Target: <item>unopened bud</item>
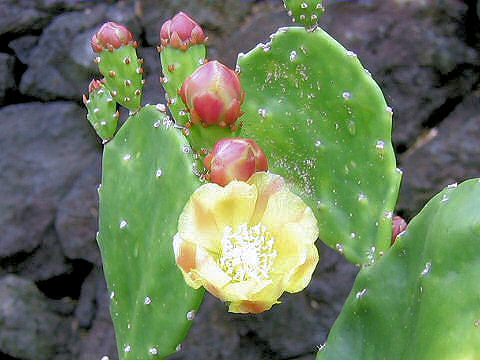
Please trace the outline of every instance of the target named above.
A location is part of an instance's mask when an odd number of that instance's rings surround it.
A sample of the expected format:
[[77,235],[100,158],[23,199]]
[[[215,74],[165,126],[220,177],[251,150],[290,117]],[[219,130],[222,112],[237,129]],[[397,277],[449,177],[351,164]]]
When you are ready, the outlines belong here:
[[192,45],[205,43],[206,38],[202,29],[196,22],[183,12],[180,12],[169,20],[165,22],[162,26],[160,33],[161,46],[164,47],[168,45],[178,49],[187,50]]
[[393,225],[392,238],[391,243],[393,244],[396,240],[398,236],[406,230],[408,226],[406,222],[403,218],[399,216],[395,216],[393,219]]
[[136,47],[136,41],[135,41],[132,33],[124,26],[114,22],[108,22],[103,24],[97,33],[92,37],[91,44],[93,51],[99,53],[105,50],[113,51],[113,50],[125,45],[132,45]]
[[237,119],[242,115],[241,108],[245,95],[238,76],[234,71],[217,61],[211,61],[199,67],[190,77],[188,77],[185,81],[180,91],[180,95],[191,114],[193,123],[201,123],[208,126],[213,125],[218,125],[223,127],[234,124]]
[[247,181],[255,172],[268,171],[268,161],[264,153],[255,141],[250,139],[238,138],[227,138],[217,142],[212,152],[204,160],[206,168],[210,171],[210,181],[225,187],[231,180]]

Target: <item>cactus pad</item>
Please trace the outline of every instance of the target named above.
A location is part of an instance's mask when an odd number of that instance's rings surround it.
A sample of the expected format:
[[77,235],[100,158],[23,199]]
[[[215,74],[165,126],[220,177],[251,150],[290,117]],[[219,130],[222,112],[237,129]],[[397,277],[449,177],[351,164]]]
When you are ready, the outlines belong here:
[[410,360],[439,360],[478,359],[480,346],[480,284],[479,280],[480,266],[480,179],[472,179],[458,186],[452,185],[433,198],[409,225],[407,231],[400,236],[390,251],[373,266],[361,270],[343,310],[331,331],[326,346],[318,353],[317,360],[369,359]]
[[318,26],[318,21],[325,11],[324,4],[324,0],[284,0],[284,5],[288,10],[289,16],[291,16],[293,21],[301,24],[308,29],[313,30]]
[[199,185],[199,180],[192,172],[192,155],[185,150],[188,146],[180,132],[173,127],[168,117],[153,106],[147,106],[131,117],[104,149],[102,186],[99,190],[100,204],[100,227],[98,242],[101,250],[108,287],[111,294],[111,313],[115,328],[120,359],[147,359],[153,356],[163,358],[178,349],[192,323],[192,319],[203,298],[203,291],[190,288],[184,281],[180,271],[175,264],[172,241],[176,231],[178,217],[191,194]]
[[240,136],[254,139],[269,157],[270,170],[285,177],[314,211],[320,226],[320,239],[341,252],[353,263],[363,264],[372,263],[380,252],[388,249],[390,242],[392,212],[396,202],[401,175],[397,169],[391,141],[391,123],[392,113],[375,81],[361,65],[355,54],[346,50],[321,29],[309,33],[303,28],[281,28],[267,45],[261,44],[247,54],[239,57],[240,78],[247,96],[242,109],[245,113]]
[[114,101],[110,92],[104,85],[102,88],[94,91],[89,94],[89,98],[84,97],[84,102],[88,111],[87,118],[88,120],[95,130],[97,134],[104,142],[110,140],[113,136],[117,128],[118,122],[119,114],[116,110],[117,105],[115,101]]
[[103,50],[96,59],[100,71],[106,80],[106,85],[117,102],[132,111],[138,110],[141,104],[143,88],[143,83],[142,79],[143,69],[141,62],[137,56],[135,47],[132,45],[125,45],[113,51]]

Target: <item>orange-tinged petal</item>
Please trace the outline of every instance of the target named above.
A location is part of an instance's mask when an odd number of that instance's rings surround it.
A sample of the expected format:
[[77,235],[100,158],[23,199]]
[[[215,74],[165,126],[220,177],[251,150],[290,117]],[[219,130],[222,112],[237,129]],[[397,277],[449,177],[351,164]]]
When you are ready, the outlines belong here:
[[187,284],[193,288],[197,289],[202,286],[202,282],[198,279],[199,278],[190,271],[196,267],[196,245],[186,241],[177,233],[174,238],[173,244],[175,257],[176,262],[182,273]]
[[232,181],[224,188],[224,193],[223,197],[217,199],[214,206],[213,211],[216,223],[220,231],[224,231],[228,227],[235,228],[240,225],[249,223],[254,210],[257,197],[257,190],[255,186],[239,181]]
[[268,310],[276,303],[263,302],[259,301],[240,301],[238,302],[234,302],[230,303],[228,311],[232,313],[244,313],[242,314],[249,313],[258,314]]
[[285,290],[291,293],[298,292],[302,290],[308,285],[311,280],[312,275],[314,271],[319,260],[319,256],[318,251],[315,245],[308,246],[308,251],[307,258],[304,264],[297,268],[296,272],[288,280],[288,285]]
[[245,280],[247,281],[233,282],[226,285],[222,290],[222,299],[225,301],[239,301],[251,299],[258,293],[268,286],[272,283],[272,281],[262,280],[259,281],[255,280]]
[[258,194],[257,199],[255,210],[251,220],[252,225],[259,223],[265,211],[268,202],[270,197],[275,193],[283,189],[286,184],[281,176],[265,172],[257,172],[247,181],[249,184],[254,185],[257,189]]
[[223,200],[225,194],[223,188],[216,184],[206,184],[198,189],[194,192],[179,218],[178,230],[182,238],[205,248],[212,252],[217,253],[220,251],[220,247],[221,233],[215,221],[214,213],[214,209],[217,203]]
[[194,278],[200,278],[204,287],[208,289],[211,288],[213,294],[217,296],[215,293],[218,290],[222,288],[229,283],[231,279],[219,266],[217,262],[213,256],[205,250],[198,246],[196,254],[196,267],[190,271],[194,276]]

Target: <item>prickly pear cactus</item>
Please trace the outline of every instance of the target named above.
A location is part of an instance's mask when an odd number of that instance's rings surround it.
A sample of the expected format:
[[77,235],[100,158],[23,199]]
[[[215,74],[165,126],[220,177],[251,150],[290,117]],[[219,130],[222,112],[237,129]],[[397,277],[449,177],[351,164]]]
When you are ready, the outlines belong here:
[[132,111],[138,110],[141,104],[143,83],[142,81],[143,71],[142,61],[137,56],[135,47],[132,45],[125,45],[114,51],[103,50],[96,59],[100,71],[106,80],[106,84],[114,98],[118,103]]
[[119,113],[116,109],[117,105],[108,89],[104,85],[102,82],[93,80],[92,83],[98,85],[98,89],[93,88],[88,97],[84,95],[83,100],[88,111],[87,118],[88,120],[95,130],[98,136],[105,142],[112,138],[117,128],[118,123]]
[[192,74],[196,69],[206,61],[206,47],[202,44],[190,46],[188,50],[182,50],[168,46],[160,48],[160,52],[163,76],[161,80],[166,92],[168,96],[167,102],[171,113],[174,117],[176,122],[180,125],[184,125],[191,120],[179,95],[179,92],[186,78]]
[[189,328],[203,297],[203,291],[194,290],[186,285],[175,263],[172,248],[172,239],[176,232],[177,219],[190,195],[199,185],[199,180],[191,171],[192,162],[191,155],[184,151],[188,146],[181,132],[174,128],[168,117],[154,106],[147,106],[131,117],[104,149],[102,186],[99,191],[100,211],[98,242],[101,250],[108,287],[111,294],[111,313],[115,328],[120,359],[144,359],[157,355],[162,358],[178,350]]
[[478,275],[480,271],[480,179],[472,179],[458,186],[452,185],[433,198],[409,225],[407,230],[397,241],[390,251],[372,267],[361,270],[350,295],[328,338],[327,343],[318,354],[317,360],[368,359],[411,360],[430,359],[446,360],[461,359],[478,359],[480,346],[480,285]]
[[313,210],[319,223],[321,240],[344,254],[352,263],[367,264],[374,262],[377,256],[388,249],[390,242],[392,212],[396,201],[401,175],[397,168],[391,141],[391,127],[392,111],[387,105],[379,88],[368,72],[363,68],[355,54],[346,50],[321,29],[309,33],[303,28],[281,28],[267,45],[261,44],[238,60],[241,80],[247,96],[243,107],[244,115],[241,136],[255,139],[269,157],[270,170],[287,178]]
[[325,11],[324,4],[324,0],[284,0],[284,5],[287,10],[288,8],[288,14],[292,17],[292,21],[297,22],[302,25],[306,28],[310,30],[315,29],[318,25],[318,21]]

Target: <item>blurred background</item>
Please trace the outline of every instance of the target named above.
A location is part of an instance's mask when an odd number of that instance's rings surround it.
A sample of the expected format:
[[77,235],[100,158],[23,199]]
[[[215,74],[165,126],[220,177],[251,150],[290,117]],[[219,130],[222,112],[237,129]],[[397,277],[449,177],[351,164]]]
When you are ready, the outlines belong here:
[[[156,47],[161,24],[182,9],[203,25],[209,38],[209,56],[234,68],[237,52],[246,52],[279,28],[291,24],[280,1],[204,0],[157,0],[111,2],[93,1],[1,0],[0,8],[0,359],[43,360],[117,358],[113,330],[108,311],[108,299],[95,237],[98,216],[96,188],[100,181],[101,145],[87,122],[81,98],[93,76],[98,76],[89,43],[93,34],[104,21],[111,20],[127,25],[139,40],[146,67],[146,103],[165,102],[159,82],[160,66]],[[394,110],[394,139],[399,165],[405,173],[397,212],[409,219],[420,210],[427,200],[446,185],[480,175],[480,8],[476,0],[329,1],[321,25],[348,49],[354,51],[382,88],[388,103]],[[182,349],[172,359],[248,359],[302,360],[313,359],[341,308],[358,270],[334,252],[319,244],[323,257],[307,290],[297,295],[284,297],[283,304],[260,316],[240,316],[227,313],[224,304],[208,296]]]

